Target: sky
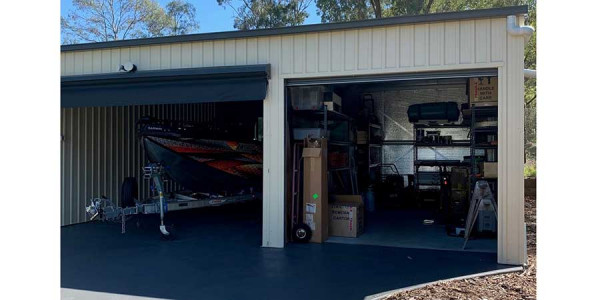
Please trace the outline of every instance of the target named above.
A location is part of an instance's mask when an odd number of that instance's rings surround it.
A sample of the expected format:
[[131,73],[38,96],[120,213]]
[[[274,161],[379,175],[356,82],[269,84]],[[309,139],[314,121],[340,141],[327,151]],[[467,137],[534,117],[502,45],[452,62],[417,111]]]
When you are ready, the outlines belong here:
[[[229,31],[236,29],[233,26],[234,19],[232,9],[229,7],[225,8],[217,4],[217,0],[187,0],[196,6],[196,14],[200,27],[198,33]],[[308,9],[309,17],[305,20],[304,24],[311,24],[320,23],[320,17],[316,15],[317,9],[314,0]],[[72,0],[61,0],[61,16],[66,16],[73,7],[72,4]],[[156,0],[164,7],[170,0]]]

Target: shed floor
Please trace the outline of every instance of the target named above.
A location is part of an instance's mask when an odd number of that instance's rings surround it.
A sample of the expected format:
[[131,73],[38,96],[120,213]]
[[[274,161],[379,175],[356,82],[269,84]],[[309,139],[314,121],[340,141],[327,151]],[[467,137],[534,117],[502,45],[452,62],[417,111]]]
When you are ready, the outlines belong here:
[[145,218],[142,228],[137,228],[134,221],[129,222],[127,234],[120,234],[120,224],[94,222],[61,228],[61,286],[64,288],[149,297],[184,299],[361,299],[365,296],[426,282],[510,267],[496,264],[496,254],[450,251],[424,250],[364,245],[352,245],[331,243],[317,244],[288,244],[285,249],[261,248],[260,202],[255,204],[168,213],[168,222],[175,225],[178,239],[171,241],[162,241],[157,237],[157,217]]
[[435,219],[433,212],[425,210],[380,210],[372,213],[366,213],[365,218],[365,229],[363,234],[356,238],[336,237],[331,237],[326,241],[332,243],[357,244],[396,247],[443,250],[469,251],[495,253],[497,252],[497,240],[494,238],[474,238],[470,239],[465,250],[462,249],[464,238],[460,237],[453,237],[446,234],[445,225],[438,222],[430,225],[424,225],[423,220],[428,219]]

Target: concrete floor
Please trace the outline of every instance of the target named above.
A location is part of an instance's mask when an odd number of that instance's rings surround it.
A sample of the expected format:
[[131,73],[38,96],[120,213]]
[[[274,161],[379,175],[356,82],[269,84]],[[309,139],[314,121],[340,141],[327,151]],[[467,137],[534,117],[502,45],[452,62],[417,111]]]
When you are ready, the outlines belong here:
[[365,232],[356,238],[335,237],[331,237],[326,241],[332,243],[357,244],[396,247],[443,250],[468,251],[495,253],[497,252],[497,240],[494,238],[474,238],[470,239],[465,250],[462,249],[464,238],[460,237],[453,237],[446,234],[445,225],[438,222],[430,225],[424,225],[422,220],[429,219],[435,219],[433,212],[422,210],[381,210],[371,213],[366,213],[365,218]]
[[260,203],[182,212],[173,212],[168,215],[168,224],[174,224],[178,238],[173,241],[161,241],[158,237],[156,215],[144,218],[142,227],[137,228],[134,221],[129,222],[127,234],[120,234],[120,224],[88,223],[61,228],[61,284],[62,288],[148,297],[180,299],[360,299],[376,293],[441,279],[506,268],[509,266],[496,264],[496,255],[492,253],[426,250],[364,245],[352,245],[332,243],[316,244],[288,244],[285,249],[261,248],[261,236]]

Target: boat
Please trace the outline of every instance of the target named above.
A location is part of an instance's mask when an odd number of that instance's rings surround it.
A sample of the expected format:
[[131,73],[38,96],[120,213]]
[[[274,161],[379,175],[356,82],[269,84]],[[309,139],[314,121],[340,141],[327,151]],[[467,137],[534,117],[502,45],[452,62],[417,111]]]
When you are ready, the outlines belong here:
[[158,163],[164,168],[164,172],[173,180],[181,185],[186,189],[194,192],[215,193],[222,195],[229,195],[244,192],[259,192],[262,184],[262,144],[253,140],[245,141],[226,139],[227,134],[209,126],[195,123],[153,119],[145,117],[138,121],[138,133],[148,160],[152,163]]

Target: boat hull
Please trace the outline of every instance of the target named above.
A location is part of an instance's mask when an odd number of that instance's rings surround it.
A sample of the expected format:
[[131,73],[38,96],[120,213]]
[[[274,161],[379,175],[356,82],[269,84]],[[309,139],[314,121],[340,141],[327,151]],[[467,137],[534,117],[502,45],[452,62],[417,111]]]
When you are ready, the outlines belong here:
[[149,161],[155,163],[160,163],[169,177],[187,189],[197,192],[220,193],[234,194],[243,191],[260,191],[262,176],[262,151],[252,145],[221,141],[213,141],[207,140],[196,143],[192,141],[181,141],[160,137],[142,136],[143,145]]

